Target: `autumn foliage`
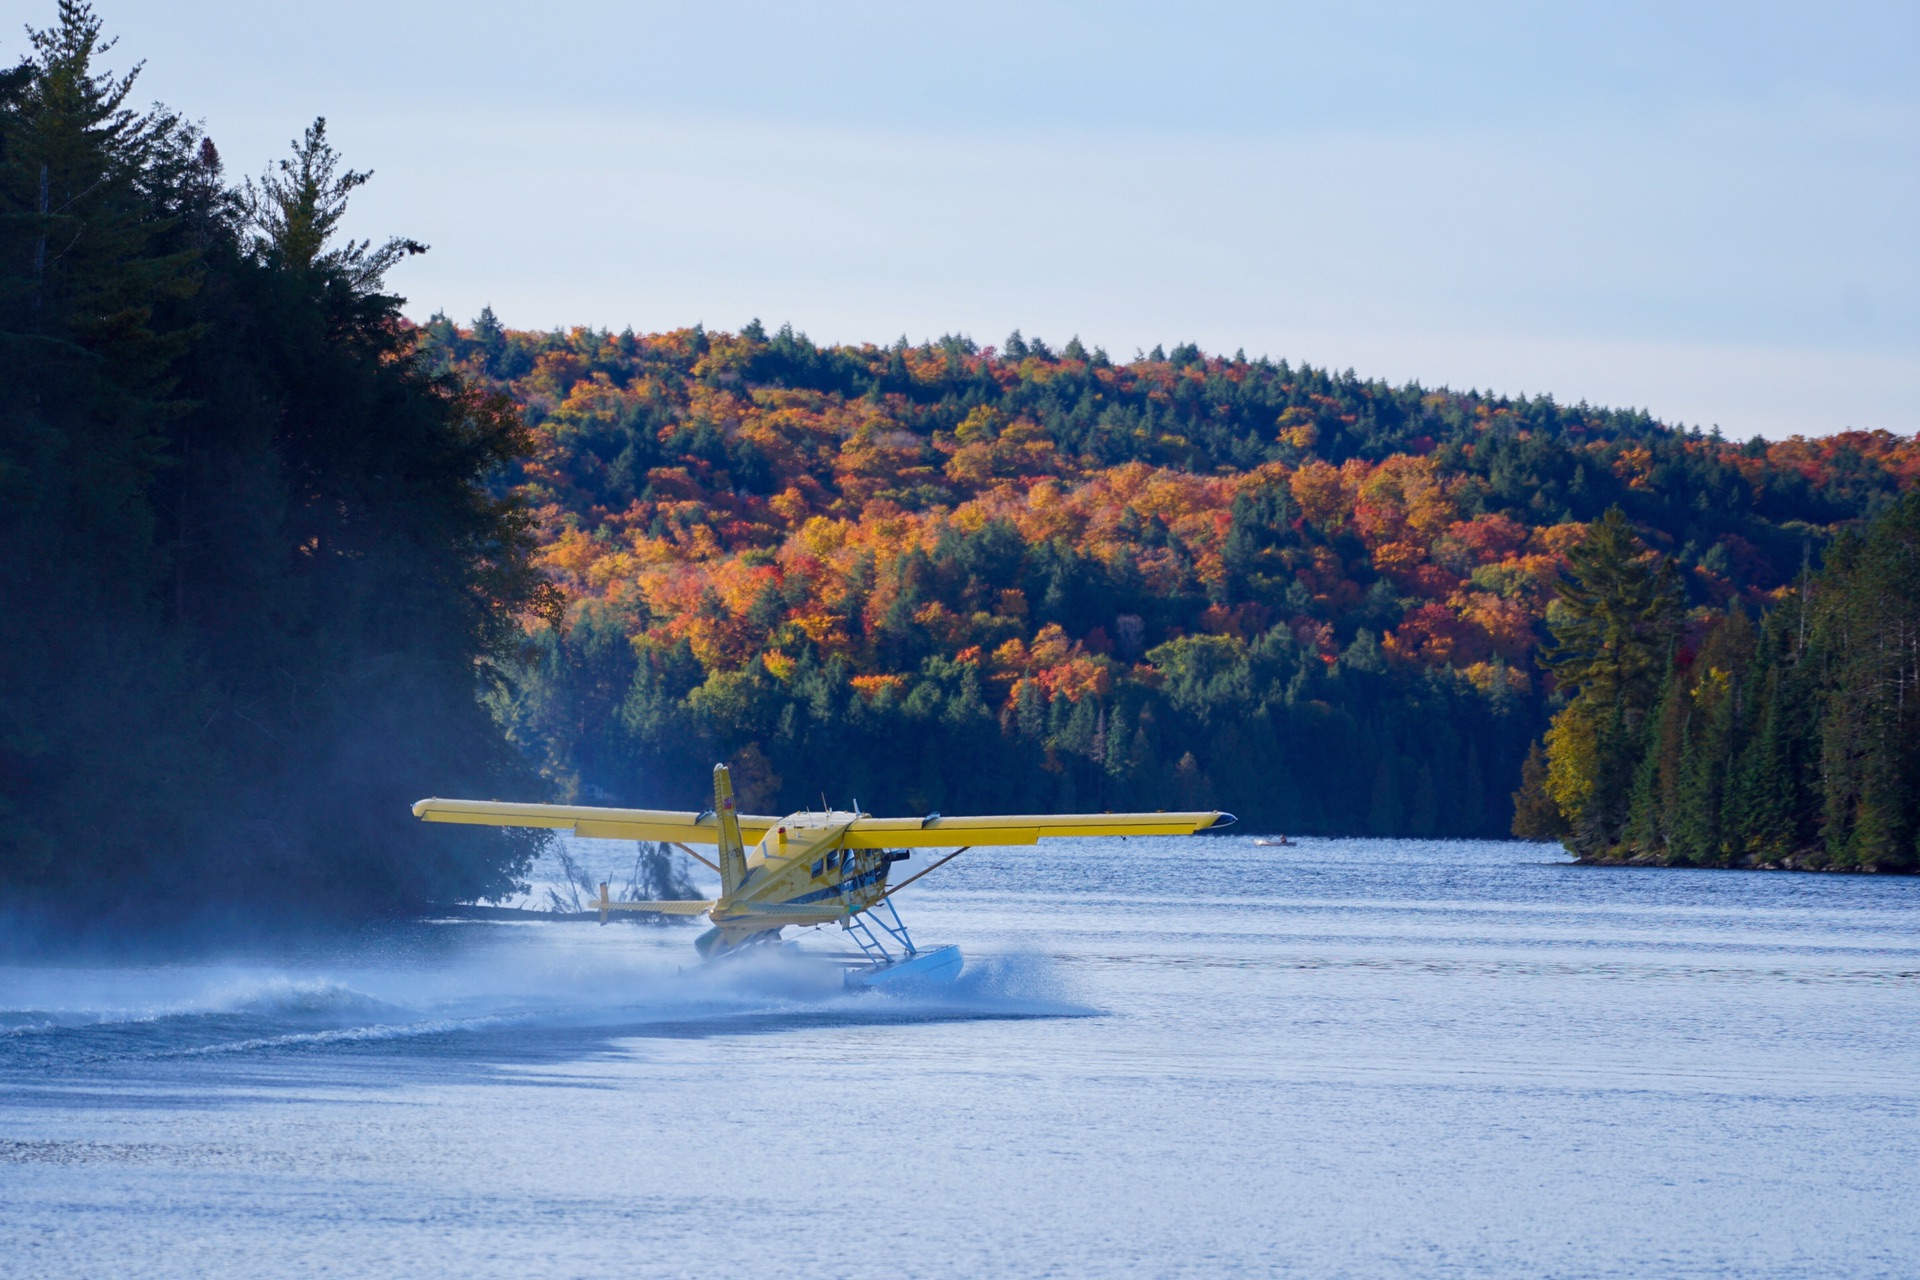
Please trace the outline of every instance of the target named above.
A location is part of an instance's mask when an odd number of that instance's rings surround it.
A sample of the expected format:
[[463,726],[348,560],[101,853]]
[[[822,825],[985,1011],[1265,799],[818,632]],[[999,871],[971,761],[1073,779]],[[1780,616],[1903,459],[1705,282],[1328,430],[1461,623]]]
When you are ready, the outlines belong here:
[[433,359],[520,402],[539,444],[514,484],[541,522],[540,563],[571,601],[567,627],[539,632],[540,655],[501,711],[564,789],[686,803],[704,759],[747,753],[766,806],[855,793],[872,809],[1219,803],[1269,826],[1383,833],[1504,833],[1525,748],[1543,724],[1552,692],[1532,658],[1568,551],[1607,505],[1619,502],[1653,543],[1677,558],[1696,606],[1769,598],[1844,524],[1884,505],[1920,471],[1920,443],[1880,432],[1746,445],[1664,427],[1643,415],[1407,387],[1185,348],[1118,363],[1075,342],[1058,352],[1015,334],[1000,350],[953,338],[918,346],[820,348],[790,331],[509,334],[488,314],[468,330],[437,318],[421,331]]

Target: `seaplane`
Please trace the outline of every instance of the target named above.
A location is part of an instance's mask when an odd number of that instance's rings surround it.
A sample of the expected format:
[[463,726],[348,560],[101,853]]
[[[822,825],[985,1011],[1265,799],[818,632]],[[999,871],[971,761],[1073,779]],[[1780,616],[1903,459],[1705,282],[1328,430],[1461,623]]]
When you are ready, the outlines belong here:
[[[720,896],[707,900],[613,901],[604,882],[594,903],[603,925],[615,911],[706,917],[711,926],[694,943],[701,957],[711,960],[779,942],[788,927],[839,926],[858,948],[844,970],[847,985],[859,988],[957,979],[964,962],[958,945],[923,948],[916,944],[892,900],[901,890],[974,847],[1029,845],[1056,838],[1190,835],[1227,826],[1235,817],[1219,811],[1032,815],[877,817],[858,810],[801,811],[782,818],[737,814],[729,769],[722,763],[713,769],[713,808],[683,812],[475,800],[423,799],[411,807],[415,817],[431,822],[549,829],[578,837],[664,842],[678,848],[719,875]],[[892,869],[920,850],[946,850],[917,872],[892,883]],[[693,849],[694,845],[714,847],[712,859]]]

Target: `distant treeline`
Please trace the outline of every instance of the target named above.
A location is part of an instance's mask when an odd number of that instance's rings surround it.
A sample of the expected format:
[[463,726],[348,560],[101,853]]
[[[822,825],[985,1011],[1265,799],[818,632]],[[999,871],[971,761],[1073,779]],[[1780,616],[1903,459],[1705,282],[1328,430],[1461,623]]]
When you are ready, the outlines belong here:
[[709,759],[731,759],[754,806],[776,810],[830,798],[891,812],[1222,805],[1262,829],[1389,835],[1506,835],[1524,757],[1560,696],[1535,659],[1566,552],[1614,504],[1674,563],[1683,610],[1769,602],[1841,528],[1889,505],[1920,471],[1920,442],[1879,432],[1767,443],[1674,430],[1643,414],[1386,384],[1269,359],[1211,357],[1188,345],[1117,361],[1074,340],[1057,349],[1017,333],[995,350],[956,336],[920,345],[819,347],[791,330],[527,333],[504,330],[489,312],[468,329],[435,317],[422,336],[439,366],[514,396],[537,438],[515,490],[540,517],[540,564],[570,597],[564,624],[532,628],[537,656],[497,698],[501,718],[565,795],[695,805]]
[[1586,859],[1705,866],[1760,866],[1908,872],[1920,869],[1920,492],[1911,492],[1861,533],[1846,532],[1827,550],[1824,569],[1805,572],[1758,620],[1737,602],[1709,617],[1689,619],[1673,564],[1645,551],[1619,512],[1611,512],[1571,554],[1572,572],[1551,619],[1556,643],[1546,653],[1569,700],[1553,719],[1544,756],[1530,761],[1516,826],[1524,834],[1561,837]]
[[84,916],[127,907],[155,923],[236,904],[266,904],[277,914],[386,912],[504,890],[525,862],[527,845],[495,833],[422,831],[407,806],[432,790],[523,794],[538,787],[475,697],[518,643],[517,615],[542,604],[528,517],[483,484],[531,443],[513,405],[428,368],[381,277],[417,245],[346,243],[334,235],[348,195],[365,177],[341,168],[320,123],[263,179],[234,188],[210,139],[171,111],[131,109],[134,79],[100,70],[101,27],[87,5],[66,0],[0,89],[0,577],[0,906],[42,905]]

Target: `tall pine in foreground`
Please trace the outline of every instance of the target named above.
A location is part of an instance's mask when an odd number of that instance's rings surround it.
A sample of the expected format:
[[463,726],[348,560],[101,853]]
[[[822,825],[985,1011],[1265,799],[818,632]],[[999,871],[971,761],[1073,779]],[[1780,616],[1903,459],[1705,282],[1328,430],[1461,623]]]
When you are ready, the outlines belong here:
[[541,603],[525,515],[488,494],[486,480],[527,446],[512,406],[423,367],[383,274],[417,244],[342,242],[336,234],[348,195],[368,177],[342,167],[319,122],[263,180],[233,191],[212,142],[171,112],[129,108],[134,79],[101,71],[101,24],[84,2],[62,0],[54,27],[33,35],[31,56],[0,80],[0,333],[11,375],[0,388],[0,886],[11,900],[93,911],[140,901],[165,913],[263,901],[336,915],[398,910],[503,890],[525,860],[525,845],[471,832],[440,840],[412,823],[406,804],[428,792],[498,792],[526,781],[479,701],[490,672],[518,643],[517,615]]
[[82,5],[67,3],[55,28],[32,34],[32,56],[5,76],[0,114],[0,336],[10,372],[0,390],[0,760],[0,817],[7,881],[48,885],[123,872],[151,849],[183,845],[218,759],[203,737],[182,731],[190,717],[203,719],[212,708],[187,638],[158,624],[168,558],[159,492],[175,462],[169,443],[187,410],[178,367],[194,336],[194,307],[207,271],[195,244],[194,135],[175,116],[127,108],[134,79],[99,72],[100,27]]

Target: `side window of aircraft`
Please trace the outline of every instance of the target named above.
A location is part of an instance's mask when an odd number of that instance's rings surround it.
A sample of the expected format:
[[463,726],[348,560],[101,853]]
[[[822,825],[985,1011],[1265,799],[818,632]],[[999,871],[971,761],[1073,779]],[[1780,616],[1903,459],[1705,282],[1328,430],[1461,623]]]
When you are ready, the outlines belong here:
[[813,878],[820,878],[822,874],[825,865],[824,860],[816,860],[811,867],[811,874]]

